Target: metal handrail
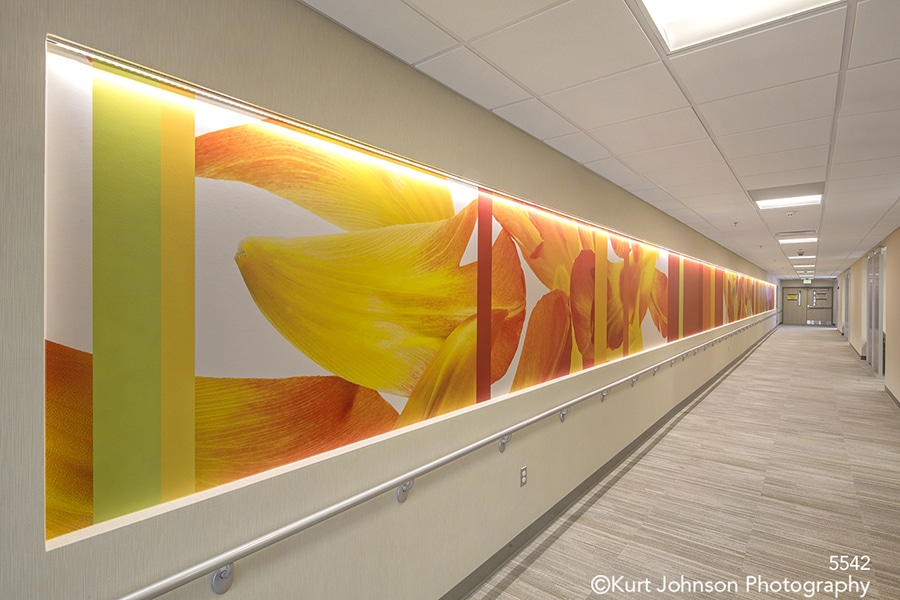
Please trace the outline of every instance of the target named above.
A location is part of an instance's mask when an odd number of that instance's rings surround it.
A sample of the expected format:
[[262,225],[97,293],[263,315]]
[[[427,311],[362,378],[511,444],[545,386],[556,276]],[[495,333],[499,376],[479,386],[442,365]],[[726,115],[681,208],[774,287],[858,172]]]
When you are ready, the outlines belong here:
[[[213,589],[222,594],[230,587],[233,563],[396,488],[398,502],[404,502],[415,479],[457,460],[475,451],[498,441],[500,453],[510,441],[512,434],[557,414],[562,422],[572,407],[593,397],[600,396],[602,401],[614,388],[627,383],[633,387],[642,375],[651,372],[655,375],[665,365],[673,367],[679,357],[683,360],[688,356],[733,336],[770,318],[771,313],[766,316],[707,342],[696,346],[667,359],[540,413],[503,430],[475,442],[371,488],[218,555],[120,598],[120,600],[150,600],[206,575],[213,574]],[[216,588],[217,578],[228,581],[220,590]]]

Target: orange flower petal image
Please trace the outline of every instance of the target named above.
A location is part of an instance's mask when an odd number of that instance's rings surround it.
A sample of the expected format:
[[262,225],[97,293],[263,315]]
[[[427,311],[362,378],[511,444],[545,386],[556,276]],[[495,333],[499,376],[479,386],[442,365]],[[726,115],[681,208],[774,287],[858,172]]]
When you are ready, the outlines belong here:
[[495,382],[505,375],[518,348],[525,319],[525,305],[526,291],[524,274],[514,242],[506,230],[501,230],[493,244],[492,253],[492,308],[494,313],[498,310],[504,311],[505,317],[499,322],[492,317],[491,376],[491,383]]
[[207,489],[358,441],[391,430],[397,418],[397,411],[377,393],[332,376],[276,379],[255,379],[196,377],[196,477],[198,490]]
[[632,242],[626,238],[614,235],[610,235],[609,239],[610,245],[615,255],[624,259],[631,253],[632,247]]
[[594,312],[595,302],[595,253],[590,250],[583,250],[576,259],[572,267],[570,302],[574,334],[576,345],[583,358],[585,367],[592,366],[594,358],[594,328],[595,316]]
[[530,316],[518,367],[510,391],[521,390],[570,373],[572,346],[572,331],[568,295],[560,290],[552,290],[543,296],[536,304]]
[[476,312],[477,264],[459,265],[472,233],[478,212],[474,202],[452,218],[438,222],[393,226],[357,232],[295,238],[250,238],[243,241],[235,258],[250,294],[264,316],[293,345],[326,370],[353,383],[387,393],[407,396],[454,328]]
[[45,345],[46,375],[46,472],[46,538],[52,538],[93,524],[93,451],[92,358],[91,354],[46,340]]
[[449,190],[441,179],[376,160],[369,156],[272,123],[258,123],[238,126],[201,135],[196,139],[195,164],[197,177],[245,182],[274,193],[302,207],[345,230],[354,231],[399,224],[430,222],[450,218],[454,212]]
[[625,306],[622,299],[621,286],[622,273],[624,268],[625,262],[609,262],[608,266],[607,281],[607,347],[611,350],[617,349],[623,346],[625,330]]
[[573,263],[583,249],[593,249],[593,231],[586,227],[554,215],[535,210],[514,202],[495,199],[493,206],[493,216],[508,231],[519,246],[526,261],[539,280],[549,289],[559,289],[568,293],[570,284],[569,279]]

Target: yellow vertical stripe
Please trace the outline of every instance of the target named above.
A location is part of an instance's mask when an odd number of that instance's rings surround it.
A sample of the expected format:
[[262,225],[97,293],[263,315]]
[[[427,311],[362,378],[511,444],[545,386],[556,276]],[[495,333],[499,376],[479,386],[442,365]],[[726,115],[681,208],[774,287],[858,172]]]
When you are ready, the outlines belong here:
[[141,84],[99,65],[94,71],[92,123],[93,199],[92,209],[93,317],[93,491],[95,523],[160,503],[160,180],[160,103],[156,94],[147,94]]
[[194,114],[191,99],[175,94],[162,104],[161,123],[161,336],[162,358],[161,381],[161,501],[173,499],[195,492],[194,440],[195,310],[195,267],[194,136]]
[[707,275],[709,279],[709,295],[708,299],[709,305],[707,329],[711,330],[715,328],[715,315],[716,299],[715,295],[716,289],[716,268],[708,264],[707,269]]

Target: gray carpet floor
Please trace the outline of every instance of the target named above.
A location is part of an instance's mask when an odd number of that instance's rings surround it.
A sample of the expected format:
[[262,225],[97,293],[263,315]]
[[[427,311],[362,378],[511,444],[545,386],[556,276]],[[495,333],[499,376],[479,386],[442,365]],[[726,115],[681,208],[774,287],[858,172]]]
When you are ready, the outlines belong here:
[[713,389],[679,414],[471,595],[472,600],[535,600],[597,598],[762,599],[837,598],[900,599],[900,410],[870,369],[834,328],[782,326]]

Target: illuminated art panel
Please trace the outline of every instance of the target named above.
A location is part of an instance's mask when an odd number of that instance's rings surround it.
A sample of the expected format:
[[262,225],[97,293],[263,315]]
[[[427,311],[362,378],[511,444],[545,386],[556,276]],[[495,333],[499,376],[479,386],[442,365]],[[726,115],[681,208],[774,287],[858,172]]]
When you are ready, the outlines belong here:
[[774,285],[708,265],[272,115],[239,109],[103,59],[50,51],[47,55],[46,317],[47,537],[51,538],[489,400],[774,308]]

